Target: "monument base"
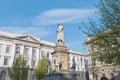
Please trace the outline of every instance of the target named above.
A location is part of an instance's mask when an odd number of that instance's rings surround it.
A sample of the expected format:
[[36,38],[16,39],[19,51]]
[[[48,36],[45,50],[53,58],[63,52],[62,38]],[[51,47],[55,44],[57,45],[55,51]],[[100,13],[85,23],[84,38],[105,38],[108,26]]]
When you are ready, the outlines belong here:
[[71,78],[70,74],[65,73],[67,74],[57,73],[52,73],[50,74],[46,74],[45,76],[45,80],[71,80]]
[[54,73],[46,74],[44,80],[86,80],[86,73],[85,72],[81,72],[75,73],[73,74],[69,72],[64,73],[60,72],[62,73]]

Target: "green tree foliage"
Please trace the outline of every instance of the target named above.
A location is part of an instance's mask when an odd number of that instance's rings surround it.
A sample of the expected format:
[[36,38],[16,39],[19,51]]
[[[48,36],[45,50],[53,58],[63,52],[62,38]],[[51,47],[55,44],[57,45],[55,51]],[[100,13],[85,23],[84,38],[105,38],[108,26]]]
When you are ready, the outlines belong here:
[[100,0],[99,4],[98,5],[98,11],[100,16],[99,20],[100,20],[101,27],[102,26],[106,29],[113,27],[115,27],[119,25],[120,25],[120,1],[118,0]]
[[13,64],[11,68],[10,67],[8,72],[9,72],[10,79],[13,80],[25,80],[26,76],[27,78],[28,72],[28,68],[26,60],[24,60],[24,58],[20,55],[21,56],[17,57]]
[[92,20],[90,20],[90,23],[88,35],[90,38],[90,40],[88,40],[87,39],[86,44],[91,46],[92,52],[92,57],[97,59],[103,62],[104,61],[106,63],[116,65],[120,65],[120,0],[100,0],[99,4],[97,5],[99,17],[99,25],[96,25],[94,21]]
[[44,78],[45,72],[46,74],[46,61],[47,61],[46,57],[43,57],[39,62],[37,67],[35,71],[37,80],[43,80]]

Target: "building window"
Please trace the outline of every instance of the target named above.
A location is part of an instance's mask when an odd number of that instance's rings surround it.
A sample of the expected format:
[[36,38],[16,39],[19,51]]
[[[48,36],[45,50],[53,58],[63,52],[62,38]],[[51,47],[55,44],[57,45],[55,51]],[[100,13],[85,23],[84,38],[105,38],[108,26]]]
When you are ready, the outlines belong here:
[[32,56],[34,56],[35,58],[36,53],[36,49],[34,47],[32,50]]
[[18,44],[16,47],[16,54],[19,54],[20,52],[20,46]]
[[6,80],[6,76],[7,78],[6,73],[5,71],[1,71],[0,78],[0,80]]
[[43,57],[45,52],[42,50],[41,53],[41,57]]
[[79,61],[79,56],[77,56],[77,61]]
[[50,56],[50,52],[48,51],[46,55],[49,59]]
[[24,55],[28,55],[29,50],[26,46],[24,49]]
[[85,69],[87,72],[88,70],[88,60],[86,59],[84,59]]
[[81,58],[81,64],[82,62],[82,56]]
[[35,61],[32,61],[32,67],[35,67]]
[[78,72],[80,70],[79,65],[78,63]]
[[0,53],[2,53],[2,44],[0,44]]
[[6,56],[4,59],[4,65],[8,65],[8,58]]
[[6,53],[10,53],[11,46],[6,46]]

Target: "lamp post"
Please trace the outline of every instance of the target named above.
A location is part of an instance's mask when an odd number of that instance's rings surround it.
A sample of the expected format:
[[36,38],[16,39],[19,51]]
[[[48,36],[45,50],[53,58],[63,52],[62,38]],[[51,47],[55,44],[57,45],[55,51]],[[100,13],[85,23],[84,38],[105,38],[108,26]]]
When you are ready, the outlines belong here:
[[94,77],[95,77],[94,74],[94,65],[92,68],[93,80],[95,80]]
[[[94,73],[95,69],[94,71],[95,67],[95,59],[92,59],[92,70],[93,76],[93,80],[95,80],[95,71]],[[94,48],[92,44],[91,48],[92,52],[91,50],[92,54],[94,54]]]
[[[33,67],[31,67],[30,71],[31,69],[31,79],[29,80],[33,80]],[[33,62],[32,63],[33,65]]]

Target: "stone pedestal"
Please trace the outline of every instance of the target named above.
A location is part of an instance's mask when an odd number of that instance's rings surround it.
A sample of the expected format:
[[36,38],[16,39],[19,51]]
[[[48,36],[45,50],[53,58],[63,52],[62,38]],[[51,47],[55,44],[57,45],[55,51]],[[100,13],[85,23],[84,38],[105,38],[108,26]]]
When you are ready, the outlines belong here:
[[60,60],[59,61],[61,64],[61,69],[60,67],[59,71],[55,71],[55,64],[53,59],[52,61],[52,72],[48,74],[45,75],[45,80],[71,80],[71,74],[69,70],[69,66],[68,61],[69,61],[68,54],[68,50],[66,46],[64,45],[62,45],[58,43],[58,45],[57,43],[53,53],[52,54],[52,58],[54,59],[55,58],[59,58]]
[[[52,58],[59,57],[59,60],[61,64],[61,67],[60,72],[64,72],[69,71],[69,63],[68,65],[69,61],[68,54],[69,56],[68,51],[68,50],[66,46],[62,45],[56,45],[54,52],[52,54]],[[54,65],[55,67],[54,62],[52,62],[53,67],[52,65],[53,68],[52,69],[54,72]]]

